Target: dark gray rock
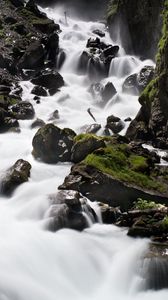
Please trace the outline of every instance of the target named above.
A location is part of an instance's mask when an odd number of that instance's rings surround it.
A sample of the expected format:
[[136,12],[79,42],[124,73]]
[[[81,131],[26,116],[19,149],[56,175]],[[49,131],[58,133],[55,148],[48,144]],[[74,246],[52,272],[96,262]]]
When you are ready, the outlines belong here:
[[64,81],[62,76],[57,72],[55,71],[50,70],[48,71],[44,71],[39,74],[39,76],[34,77],[31,81],[33,84],[41,86],[44,88],[48,89],[49,93],[51,94],[56,93],[59,89],[60,88],[64,85]]
[[29,45],[24,54],[21,58],[18,63],[18,67],[21,69],[35,69],[42,68],[44,65],[45,52],[44,48],[42,44],[38,39],[37,41],[35,41],[31,44]]
[[32,129],[40,127],[38,128],[40,128],[45,125],[45,122],[44,121],[40,119],[36,119],[31,125],[31,127]]
[[23,102],[20,102],[16,104],[10,106],[9,109],[10,112],[13,113],[13,117],[14,115],[16,119],[22,119],[20,120],[30,119],[34,118],[35,114],[34,108],[33,107],[31,103],[26,101],[21,101]]
[[15,189],[17,187],[21,184],[27,181],[30,175],[31,166],[30,163],[21,159],[19,159],[6,173],[4,177],[1,178],[0,183],[0,190],[2,194],[9,196]]
[[47,92],[43,87],[39,86],[35,86],[32,90],[31,93],[38,96],[43,96],[44,97],[48,95]]
[[60,162],[71,161],[71,150],[74,143],[75,132],[70,129],[66,128],[65,129],[61,129],[57,127],[52,124],[47,124],[38,130],[34,137],[32,142],[33,148],[33,152],[32,152],[35,157],[36,158],[48,163],[56,163],[60,161]]
[[88,216],[91,221],[94,222],[96,221],[96,217],[95,213],[92,208],[88,205],[86,198],[85,198],[79,193],[75,191],[69,191],[60,191],[56,194],[52,195],[49,197],[51,205],[48,216],[49,218],[49,222],[48,229],[52,231],[54,231],[58,230],[62,228],[68,228],[80,231],[84,229],[89,225],[85,216],[84,217],[84,213]]

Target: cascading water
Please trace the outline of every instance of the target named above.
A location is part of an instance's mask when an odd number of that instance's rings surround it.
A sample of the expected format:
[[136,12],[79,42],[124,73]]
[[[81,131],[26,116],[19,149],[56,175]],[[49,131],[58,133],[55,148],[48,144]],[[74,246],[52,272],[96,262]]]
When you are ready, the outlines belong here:
[[[8,133],[1,135],[0,144],[0,155],[1,159],[0,170],[1,174],[19,158],[27,159],[33,165],[29,182],[22,184],[9,199],[1,196],[0,207],[0,300],[72,300],[98,300],[104,298],[108,300],[114,298],[118,300],[149,300],[152,296],[153,300],[167,299],[168,290],[144,292],[142,287],[145,279],[142,270],[142,260],[148,248],[148,240],[132,239],[126,236],[126,231],[115,227],[99,224],[95,225],[81,233],[66,229],[53,233],[45,230],[46,221],[45,217],[49,207],[48,195],[56,192],[58,185],[62,183],[64,178],[70,169],[70,163],[50,165],[34,160],[31,154],[32,149],[31,142],[37,129],[30,129],[32,121],[20,121],[21,133]],[[29,100],[33,103],[36,113],[36,117],[48,122],[53,112],[58,109],[60,118],[55,121],[61,127],[69,127],[78,132],[86,124],[94,123],[87,111],[89,107],[99,123],[103,126],[107,117],[111,114],[117,115],[123,120],[127,117],[134,118],[139,108],[137,97],[128,95],[122,93],[122,84],[126,76],[141,69],[145,65],[154,63],[147,61],[142,62],[138,58],[121,55],[112,62],[110,69],[109,77],[101,81],[104,83],[112,81],[118,93],[102,109],[88,91],[90,84],[89,80],[86,76],[78,74],[77,67],[81,54],[89,37],[96,36],[92,33],[94,29],[106,30],[102,23],[85,22],[68,18],[67,26],[61,10],[57,8],[46,10],[49,17],[60,23],[62,30],[60,34],[60,47],[66,52],[66,59],[60,71],[66,83],[59,93],[53,96],[41,98],[41,104],[36,104],[30,92],[33,85],[29,82],[22,82],[23,92],[23,99]],[[106,32],[106,37],[102,39],[107,43],[111,42],[108,32]]]

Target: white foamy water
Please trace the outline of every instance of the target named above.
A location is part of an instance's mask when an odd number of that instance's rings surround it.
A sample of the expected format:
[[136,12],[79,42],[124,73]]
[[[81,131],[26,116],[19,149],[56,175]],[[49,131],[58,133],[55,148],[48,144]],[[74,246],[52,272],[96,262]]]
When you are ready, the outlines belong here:
[[[56,233],[52,233],[45,230],[45,216],[49,206],[48,195],[57,191],[58,185],[62,183],[64,178],[70,171],[70,163],[50,165],[35,161],[31,154],[32,148],[31,143],[36,129],[30,130],[32,121],[20,121],[21,133],[7,133],[0,136],[0,170],[1,174],[19,158],[27,159],[32,164],[31,176],[28,182],[17,188],[10,199],[1,196],[0,203],[0,300],[78,300],[100,300],[104,299],[129,300],[166,300],[168,296],[167,290],[157,292],[151,291],[146,292],[140,291],[144,280],[141,270],[141,260],[148,248],[148,240],[132,239],[126,236],[126,231],[112,226],[107,226],[100,224],[95,225],[81,233],[70,230],[61,230]],[[60,24],[62,31],[60,35],[60,47],[66,52],[67,58],[60,71],[66,83],[59,93],[51,97],[41,97],[41,104],[36,104],[31,93],[32,85],[28,82],[22,82],[24,100],[29,100],[34,106],[37,117],[47,122],[54,110],[59,109],[60,120],[56,120],[56,124],[61,127],[70,127],[79,133],[82,126],[94,123],[87,111],[89,107],[99,123],[104,126],[107,118],[111,113],[123,119],[127,117],[133,118],[138,111],[139,105],[137,97],[128,95],[122,93],[122,84],[126,76],[136,71],[149,62],[142,62],[137,58],[126,56],[121,52],[119,57],[112,62],[110,69],[109,78],[104,79],[103,83],[112,81],[118,92],[107,104],[104,108],[100,107],[87,91],[90,85],[87,76],[78,75],[77,68],[79,59],[89,37],[94,37],[93,30],[98,29],[105,30],[104,24],[68,19],[68,27],[64,23],[63,12],[56,8],[47,10],[48,15]],[[103,40],[107,43],[112,43],[107,31],[106,36]]]

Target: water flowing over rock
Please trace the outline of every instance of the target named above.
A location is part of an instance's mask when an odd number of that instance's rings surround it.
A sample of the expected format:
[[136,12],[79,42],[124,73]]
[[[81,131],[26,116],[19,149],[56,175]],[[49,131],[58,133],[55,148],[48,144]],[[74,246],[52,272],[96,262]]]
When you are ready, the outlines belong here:
[[89,220],[94,223],[96,220],[96,216],[94,210],[87,203],[87,199],[85,198],[77,192],[68,190],[70,191],[60,191],[56,194],[54,195],[50,195],[49,199],[50,197],[51,206],[49,210],[48,216],[50,220],[49,221],[49,230],[54,231],[55,231],[62,228],[69,228],[81,231],[82,230],[88,227],[88,223],[87,216]]
[[[0,0],[0,7],[0,176],[8,194],[0,193],[0,300],[94,300],[110,299],[131,300],[167,300],[167,262],[167,231],[168,171],[167,162],[162,160],[168,154],[143,143],[143,141],[132,141],[124,135],[129,125],[130,119],[134,119],[140,107],[137,95],[123,92],[122,86],[126,78],[133,74],[138,74],[144,68],[140,81],[145,85],[146,75],[145,66],[154,66],[154,62],[125,53],[120,38],[112,42],[105,21],[106,0],[25,0]],[[154,201],[164,203],[164,210],[141,209],[144,204],[152,205]],[[121,123],[125,126],[119,136],[106,127],[106,123],[117,126]],[[151,245],[164,245],[164,251],[151,250]],[[144,1],[136,0],[133,8],[144,3]],[[141,34],[147,35],[145,28],[141,27]],[[114,26],[113,31],[119,38],[118,32]],[[155,1],[145,1],[153,6]],[[80,70],[81,57],[83,57],[82,65]],[[21,69],[25,66],[33,69]],[[154,21],[151,17],[149,24]],[[141,207],[137,208],[140,201]],[[123,0],[119,3],[127,3]],[[143,45],[149,45],[150,41]],[[91,44],[86,48],[87,43]]]
[[11,195],[11,194],[15,189],[17,187],[21,184],[27,181],[30,175],[30,171],[31,167],[30,163],[21,159],[19,159],[10,169],[6,171],[6,173],[4,177],[0,179],[0,192],[3,194],[8,195],[6,196]]

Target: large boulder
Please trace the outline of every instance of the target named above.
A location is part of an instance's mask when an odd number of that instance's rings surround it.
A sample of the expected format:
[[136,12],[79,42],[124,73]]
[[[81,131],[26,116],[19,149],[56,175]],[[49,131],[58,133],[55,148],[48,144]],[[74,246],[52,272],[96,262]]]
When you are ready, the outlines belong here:
[[136,73],[131,75],[126,78],[123,84],[122,89],[124,93],[139,95],[147,86],[154,76],[154,67],[150,66],[146,66],[142,68],[140,72],[136,74]]
[[168,147],[168,102],[167,98],[168,90],[168,83],[167,79],[168,73],[168,63],[167,59],[168,55],[168,46],[167,48],[168,40],[168,29],[167,18],[168,6],[167,1],[165,1],[164,8],[163,29],[163,33],[159,43],[159,46],[157,55],[156,70],[154,78],[148,85],[145,89],[140,96],[139,100],[141,107],[135,119],[131,123],[129,127],[127,132],[127,136],[132,139],[140,139],[152,143],[154,147],[162,148],[167,149]]
[[52,124],[47,124],[38,130],[34,137],[32,142],[33,148],[33,152],[32,152],[35,158],[39,159],[47,163],[53,163],[71,161],[71,153],[72,147],[74,143],[75,132],[68,128],[60,129],[59,127],[55,126]]
[[64,81],[62,76],[57,72],[52,70],[48,70],[46,71],[40,72],[40,74],[33,78],[31,81],[33,84],[38,85],[48,90],[48,92],[52,95],[58,91],[60,87],[61,88],[64,84]]
[[123,121],[119,118],[115,116],[112,115],[108,117],[107,120],[106,129],[110,129],[114,134],[117,134],[123,130],[125,126]]
[[127,210],[130,206],[131,208],[133,203],[138,198],[147,199],[162,203],[168,203],[168,191],[167,178],[166,180],[168,169],[165,167],[159,167],[156,169],[155,165],[151,160],[151,154],[146,148],[144,153],[141,146],[141,152],[136,152],[137,150],[130,145],[128,145],[121,143],[123,144],[109,144],[107,147],[96,150],[85,158],[84,161],[72,167],[70,175],[66,177],[64,183],[58,188],[63,189],[70,189],[76,190],[85,195],[92,201],[98,201],[109,204],[111,206],[120,206],[122,210]]
[[95,150],[100,148],[105,147],[105,143],[103,139],[98,137],[98,136],[90,134],[82,134],[76,137],[76,141],[72,148],[72,153],[71,160],[75,163],[77,163],[83,160],[87,155],[91,153]]
[[25,161],[26,160],[19,159],[12,167],[8,169],[6,173],[0,180],[0,190],[2,194],[9,196],[15,189],[17,187],[21,184],[27,181],[30,175],[31,166],[29,162]]
[[41,42],[37,40],[38,41],[35,41],[31,44],[29,46],[26,50],[24,54],[21,58],[19,62],[18,63],[18,67],[21,69],[35,69],[42,68],[44,65],[45,51],[43,46]]
[[[48,227],[49,230],[54,231],[58,230],[62,228],[68,228],[80,231],[84,229],[89,226],[89,224],[87,218],[89,218],[91,222],[95,222],[97,218],[95,213],[92,208],[91,208],[87,202],[87,199],[82,196],[79,192],[69,190],[67,191],[60,191],[56,194],[50,195],[49,198],[51,206],[50,207],[47,216],[49,218]],[[84,217],[86,213],[87,217]]]

